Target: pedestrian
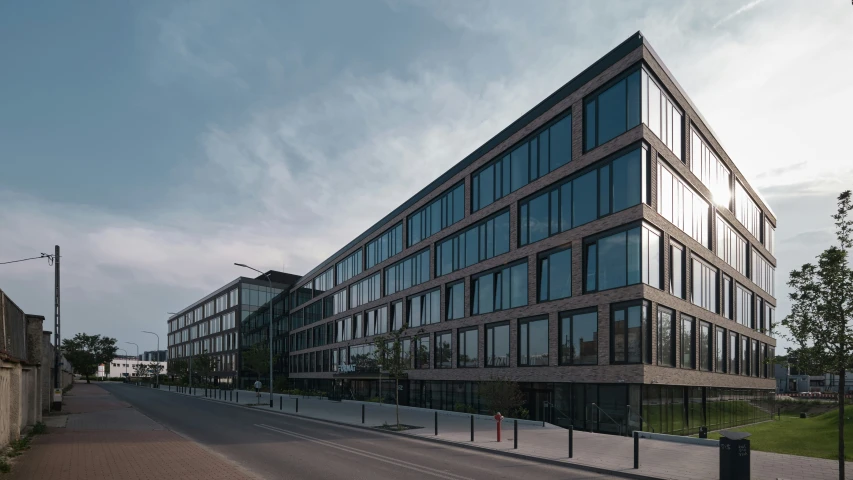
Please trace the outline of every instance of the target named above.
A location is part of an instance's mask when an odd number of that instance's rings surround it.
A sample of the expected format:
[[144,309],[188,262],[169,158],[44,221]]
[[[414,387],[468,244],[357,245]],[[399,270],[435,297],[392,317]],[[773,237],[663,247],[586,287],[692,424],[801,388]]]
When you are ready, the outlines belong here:
[[257,401],[259,405],[260,403],[260,394],[261,396],[260,389],[262,388],[262,384],[259,379],[255,381],[254,386],[256,393]]

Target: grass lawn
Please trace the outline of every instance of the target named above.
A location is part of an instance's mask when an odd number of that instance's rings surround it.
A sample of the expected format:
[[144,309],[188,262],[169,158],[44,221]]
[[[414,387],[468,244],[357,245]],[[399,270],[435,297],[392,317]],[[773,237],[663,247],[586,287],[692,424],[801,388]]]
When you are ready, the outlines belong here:
[[[752,434],[749,438],[752,449],[762,451],[830,459],[837,459],[838,418],[838,411],[836,409],[818,416],[802,419],[797,416],[782,415],[781,420],[762,423],[730,430],[748,432]],[[853,405],[847,405],[845,409],[845,460],[853,460]],[[709,434],[709,438],[719,439],[719,434],[715,432]]]

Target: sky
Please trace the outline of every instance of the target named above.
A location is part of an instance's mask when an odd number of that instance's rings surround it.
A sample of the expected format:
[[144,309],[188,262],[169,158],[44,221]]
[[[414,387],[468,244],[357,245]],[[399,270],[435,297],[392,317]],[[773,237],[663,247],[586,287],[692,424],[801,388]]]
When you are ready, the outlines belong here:
[[[729,0],[710,2],[640,1],[407,1],[204,2],[1,2],[0,16],[0,262],[35,256],[61,245],[63,337],[79,332],[104,334],[152,351],[156,340],[140,330],[158,331],[165,349],[167,312],[181,309],[247,271],[234,266],[234,262],[299,274],[309,271],[633,33],[641,30],[708,122],[728,154],[777,215],[777,317],[789,312],[787,275],[834,242],[832,218],[838,193],[853,187],[853,158],[848,147],[853,106],[853,6],[845,0]],[[53,269],[43,259],[0,266],[0,287],[27,313],[45,315],[50,330],[53,305]]]

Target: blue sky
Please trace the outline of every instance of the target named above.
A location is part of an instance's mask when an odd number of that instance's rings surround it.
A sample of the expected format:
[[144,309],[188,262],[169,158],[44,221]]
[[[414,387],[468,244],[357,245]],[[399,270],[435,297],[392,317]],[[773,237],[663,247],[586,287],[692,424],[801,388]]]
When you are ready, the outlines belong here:
[[[59,244],[63,247],[63,330],[105,333],[125,341],[148,341],[138,330],[153,328],[165,334],[165,312],[179,309],[241,274],[234,262],[304,274],[631,34],[641,29],[693,100],[740,169],[761,192],[779,217],[777,285],[781,317],[786,311],[786,272],[811,259],[832,240],[830,217],[837,193],[853,186],[853,162],[846,147],[853,104],[850,53],[853,49],[853,7],[844,1],[594,2],[455,2],[390,0],[377,2],[7,2],[0,4],[0,249],[0,261],[31,256]],[[42,261],[0,267],[0,287],[29,313],[51,315],[53,271]]]

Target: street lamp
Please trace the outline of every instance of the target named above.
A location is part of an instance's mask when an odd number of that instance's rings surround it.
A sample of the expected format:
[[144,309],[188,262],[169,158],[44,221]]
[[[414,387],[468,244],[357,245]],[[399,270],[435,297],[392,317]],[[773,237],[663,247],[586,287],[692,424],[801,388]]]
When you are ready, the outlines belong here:
[[156,361],[157,365],[156,372],[156,380],[155,384],[157,389],[159,389],[159,335],[153,332],[147,331],[142,331],[142,333],[146,333],[154,335],[157,337],[157,344]]
[[126,377],[125,375],[127,382],[128,380],[129,382],[127,357],[129,357],[129,355],[125,349],[117,348],[117,350],[119,350],[124,351],[125,355],[125,361]]
[[267,278],[270,287],[269,314],[270,318],[269,323],[269,370],[270,368],[269,377],[270,401],[270,407],[273,408],[273,397],[272,393],[273,383],[273,351],[272,347],[273,329],[273,291],[271,279],[268,274],[247,265],[239,263],[233,263],[237,266],[244,267],[259,273]]
[[[138,363],[139,355],[139,351],[138,344],[131,342],[124,342],[130,344],[137,346],[136,347],[137,354],[136,359]],[[138,373],[138,368],[137,371]]]

